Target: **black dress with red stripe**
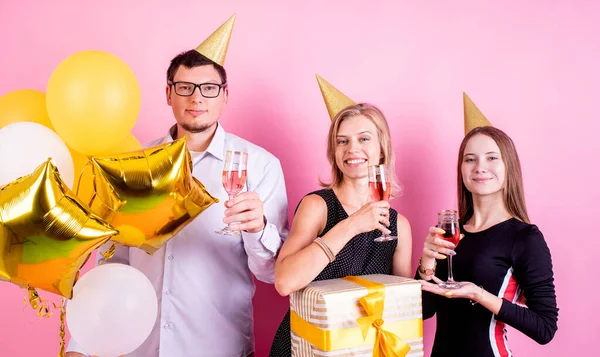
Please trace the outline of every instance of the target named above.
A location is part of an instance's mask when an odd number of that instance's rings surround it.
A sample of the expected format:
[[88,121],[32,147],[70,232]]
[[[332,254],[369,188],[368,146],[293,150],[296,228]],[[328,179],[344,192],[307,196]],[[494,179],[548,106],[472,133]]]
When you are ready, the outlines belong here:
[[[540,344],[545,344],[551,341],[557,329],[558,310],[556,300],[551,255],[543,236],[536,226],[512,218],[482,231],[472,233],[461,230],[464,236],[455,250],[457,254],[453,258],[453,272],[455,281],[469,281],[481,286],[487,291],[503,299],[501,308],[497,316],[479,304],[473,306],[468,299],[452,299],[425,292],[423,294],[423,315],[424,319],[437,315],[436,332],[431,357],[448,356],[513,356],[507,344],[506,324],[520,331]],[[448,265],[446,260],[438,260],[436,276],[443,280],[447,279]],[[519,303],[525,298],[525,305]]]

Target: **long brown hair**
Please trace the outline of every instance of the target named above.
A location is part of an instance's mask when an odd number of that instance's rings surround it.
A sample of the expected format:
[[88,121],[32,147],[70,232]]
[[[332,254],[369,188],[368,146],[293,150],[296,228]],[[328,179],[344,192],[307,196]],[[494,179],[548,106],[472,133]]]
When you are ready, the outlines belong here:
[[374,105],[367,103],[360,103],[345,108],[337,114],[331,123],[328,136],[327,151],[327,157],[332,169],[331,178],[331,182],[327,183],[319,180],[321,186],[329,188],[337,186],[342,182],[343,174],[337,165],[335,159],[335,152],[337,144],[337,136],[340,124],[345,120],[352,117],[362,115],[366,117],[372,121],[376,127],[382,156],[379,163],[387,166],[392,187],[391,197],[399,197],[402,192],[395,170],[395,159],[389,127],[386,119],[381,110]]
[[472,194],[464,185],[461,167],[463,162],[464,152],[467,144],[470,139],[477,135],[484,135],[493,139],[498,146],[500,150],[501,157],[506,167],[503,191],[503,201],[509,213],[524,222],[530,223],[525,202],[521,167],[519,157],[512,139],[505,133],[502,130],[489,126],[475,128],[464,137],[459,149],[457,169],[458,175],[457,179],[459,216],[461,224],[466,224],[473,215],[473,199]]

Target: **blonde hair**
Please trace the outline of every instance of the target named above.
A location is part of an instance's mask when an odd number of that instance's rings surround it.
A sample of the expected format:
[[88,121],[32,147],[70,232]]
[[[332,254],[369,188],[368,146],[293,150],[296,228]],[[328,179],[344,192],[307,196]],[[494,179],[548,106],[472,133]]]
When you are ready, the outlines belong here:
[[335,158],[335,152],[337,144],[337,136],[339,127],[343,121],[349,118],[362,115],[371,120],[376,127],[382,156],[379,163],[387,166],[392,187],[391,197],[399,197],[403,190],[400,184],[395,171],[395,156],[392,147],[391,135],[387,121],[381,110],[374,105],[367,103],[360,103],[345,108],[337,114],[331,123],[328,136],[327,151],[327,157],[332,169],[331,176],[331,182],[329,183],[319,180],[320,185],[327,188],[331,188],[337,186],[342,182],[343,174],[337,165]]

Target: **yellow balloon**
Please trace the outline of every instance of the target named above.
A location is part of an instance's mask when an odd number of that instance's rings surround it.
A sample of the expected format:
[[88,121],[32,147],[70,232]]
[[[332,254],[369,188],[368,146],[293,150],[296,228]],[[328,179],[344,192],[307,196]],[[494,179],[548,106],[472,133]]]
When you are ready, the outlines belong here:
[[140,106],[140,90],[135,75],[125,62],[113,55],[102,51],[83,51],[72,55],[61,62],[53,72],[49,80],[46,93],[46,103],[50,120],[55,130],[68,146],[80,153],[91,155],[98,155],[117,146],[128,136],[136,121]]
[[46,108],[46,95],[40,91],[28,89],[23,89],[10,92],[0,97],[0,128],[18,122],[33,122],[41,124],[53,130]]
[[80,177],[83,172],[85,166],[89,160],[89,157],[76,151],[71,148],[69,148],[73,162],[74,166],[74,181],[72,189],[76,194],[79,187],[92,187],[90,182],[80,182]]
[[134,135],[130,133],[126,136],[124,140],[122,141],[116,146],[110,150],[101,154],[102,155],[106,155],[122,153],[136,151],[142,149],[142,145],[141,144]]

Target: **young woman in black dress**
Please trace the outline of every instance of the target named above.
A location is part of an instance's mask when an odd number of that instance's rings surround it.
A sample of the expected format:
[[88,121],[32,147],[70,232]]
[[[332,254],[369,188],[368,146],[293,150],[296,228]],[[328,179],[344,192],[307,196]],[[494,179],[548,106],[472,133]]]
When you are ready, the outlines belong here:
[[[423,279],[423,319],[437,315],[436,333],[431,357],[445,356],[513,356],[508,346],[505,325],[512,326],[542,345],[551,341],[557,329],[558,310],[556,300],[551,255],[543,236],[538,227],[530,223],[525,204],[520,163],[513,141],[503,132],[490,126],[474,128],[465,137],[460,147],[458,158],[458,209],[460,229],[464,236],[456,247],[439,236],[445,232],[432,226],[425,242],[417,274],[418,278]],[[462,287],[455,289],[443,289],[438,284],[449,276],[446,261],[436,265],[436,259],[446,259],[447,254],[452,254],[454,280],[462,282]]]

